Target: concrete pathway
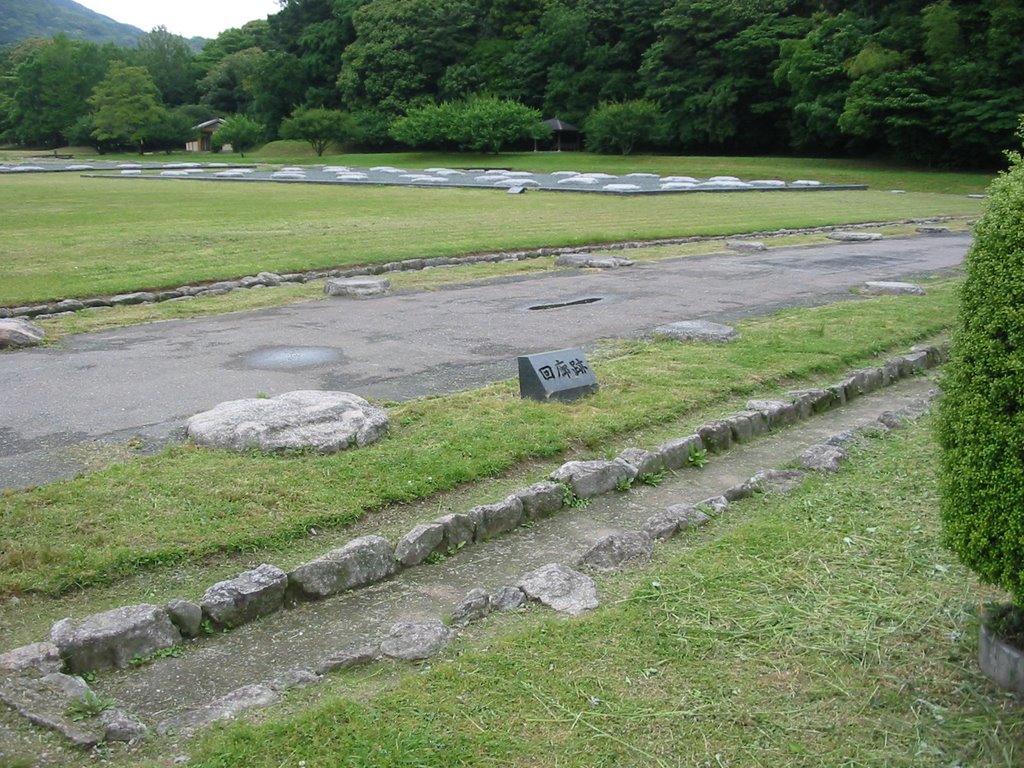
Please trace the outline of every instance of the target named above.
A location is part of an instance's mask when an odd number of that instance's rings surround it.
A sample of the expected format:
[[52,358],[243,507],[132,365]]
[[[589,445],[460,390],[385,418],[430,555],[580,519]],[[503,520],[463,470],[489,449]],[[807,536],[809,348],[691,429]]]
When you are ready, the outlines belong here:
[[[947,271],[960,265],[970,240],[966,233],[775,250],[754,254],[717,254],[648,263],[606,272],[568,271],[459,286],[439,292],[409,292],[371,300],[332,299],[251,312],[146,325],[72,337],[62,346],[0,354],[0,488],[20,488],[75,474],[84,468],[79,453],[98,443],[120,443],[137,436],[153,448],[180,437],[184,419],[223,401],[300,389],[338,389],[373,398],[397,400],[464,389],[516,376],[515,357],[522,354],[590,344],[600,339],[638,337],[660,324],[686,319],[733,320],[792,306],[807,306],[854,298],[849,291],[867,280],[891,280]],[[596,302],[543,310],[530,307],[599,298]]]

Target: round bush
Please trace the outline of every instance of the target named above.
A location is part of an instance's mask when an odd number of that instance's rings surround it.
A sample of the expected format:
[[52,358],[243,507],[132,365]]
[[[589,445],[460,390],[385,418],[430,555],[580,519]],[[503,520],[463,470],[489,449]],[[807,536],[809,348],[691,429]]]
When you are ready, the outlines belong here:
[[943,378],[944,396],[940,403],[938,432],[942,453],[940,489],[944,541],[982,580],[1010,591],[1017,605],[1024,605],[1024,160],[1013,154],[1010,168],[991,185],[985,214],[975,228],[975,241],[966,258],[966,275],[952,353]]

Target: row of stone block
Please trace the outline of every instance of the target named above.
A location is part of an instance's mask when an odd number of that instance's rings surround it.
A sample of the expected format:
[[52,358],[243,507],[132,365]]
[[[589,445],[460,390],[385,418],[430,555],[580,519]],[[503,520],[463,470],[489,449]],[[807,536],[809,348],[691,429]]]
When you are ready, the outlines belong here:
[[[924,346],[874,367],[858,370],[831,386],[790,392],[785,400],[750,400],[745,411],[702,424],[691,435],[667,441],[652,451],[631,447],[612,460],[566,462],[551,474],[550,479],[519,490],[498,503],[474,507],[465,513],[449,514],[411,528],[395,545],[380,535],[363,536],[287,572],[267,563],[209,587],[199,603],[175,599],[163,607],[147,604],[123,607],[77,620],[67,618],[53,625],[50,642],[15,650],[21,657],[60,658],[66,671],[78,672],[127,667],[133,659],[151,655],[207,631],[240,626],[300,601],[321,599],[388,579],[401,570],[511,531],[522,525],[556,513],[576,498],[588,498],[630,486],[639,476],[677,470],[688,466],[696,454],[721,452],[773,430],[785,427],[945,361],[946,346]],[[736,488],[724,494],[730,500],[753,491]]]

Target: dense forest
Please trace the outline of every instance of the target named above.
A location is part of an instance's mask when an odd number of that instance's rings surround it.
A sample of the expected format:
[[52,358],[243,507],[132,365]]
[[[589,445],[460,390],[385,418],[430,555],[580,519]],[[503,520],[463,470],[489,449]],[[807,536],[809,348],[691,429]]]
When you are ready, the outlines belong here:
[[[445,131],[420,129],[426,123],[488,113],[480,104],[516,106],[521,114],[558,118],[584,126],[590,148],[624,152],[637,148],[679,152],[774,153],[878,155],[931,165],[976,166],[995,163],[1012,143],[1024,101],[1024,2],[1019,0],[385,0],[283,0],[280,13],[224,32],[197,53],[184,40],[158,28],[129,48],[57,38],[34,38],[0,52],[0,137],[22,145],[179,146],[191,126],[212,116],[229,117],[265,139],[321,133],[352,146],[445,145]],[[606,141],[610,126],[634,125],[629,142]]]

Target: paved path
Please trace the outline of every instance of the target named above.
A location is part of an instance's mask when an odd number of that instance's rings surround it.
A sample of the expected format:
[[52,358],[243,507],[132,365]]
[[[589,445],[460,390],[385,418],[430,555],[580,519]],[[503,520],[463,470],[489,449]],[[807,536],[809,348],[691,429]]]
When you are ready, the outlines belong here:
[[[585,345],[606,337],[638,337],[659,324],[686,319],[728,321],[789,306],[815,305],[851,297],[849,290],[867,280],[888,280],[950,270],[961,263],[970,236],[951,235],[773,250],[758,254],[719,254],[670,260],[601,273],[568,271],[367,300],[333,299],[251,312],[153,324],[72,337],[62,346],[0,355],[0,488],[24,487],[81,472],[80,447],[138,437],[153,447],[180,436],[184,419],[222,401],[299,389],[340,389],[369,397],[398,400],[429,394],[454,391],[516,376],[515,356],[534,352]],[[531,306],[584,299],[601,298],[594,303],[532,311]]]

